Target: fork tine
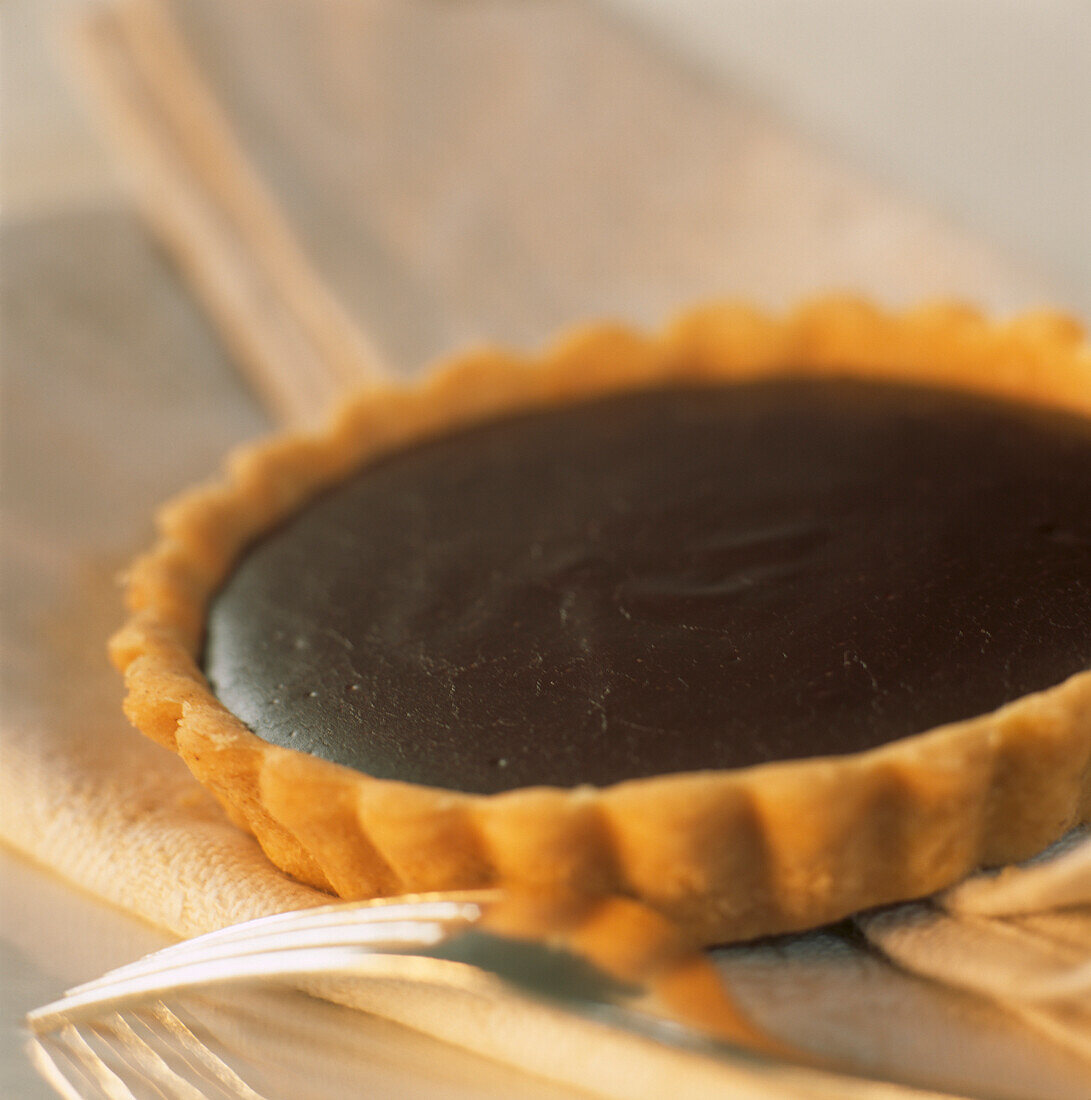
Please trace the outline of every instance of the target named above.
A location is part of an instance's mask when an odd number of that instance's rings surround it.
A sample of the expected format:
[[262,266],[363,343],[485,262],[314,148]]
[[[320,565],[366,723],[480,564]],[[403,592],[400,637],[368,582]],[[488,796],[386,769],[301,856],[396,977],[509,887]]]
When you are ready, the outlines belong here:
[[113,1013],[110,1017],[86,1029],[91,1036],[98,1040],[98,1044],[125,1067],[127,1080],[144,1084],[173,1100],[216,1100],[171,1067],[161,1054],[138,1034],[122,1013]]
[[[36,1043],[35,1052],[45,1059],[54,1072],[46,1077],[51,1083],[63,1085],[62,1095],[75,1097],[75,1100],[85,1100],[96,1095],[112,1100],[139,1100],[121,1077],[112,1070],[94,1049],[77,1026],[70,1023],[56,1032],[50,1043]],[[71,1075],[65,1073],[56,1057],[57,1053],[63,1054],[67,1062],[78,1074],[79,1087],[73,1085]]]
[[[88,1075],[82,1058],[76,1056],[60,1036],[55,1033],[49,1036],[32,1036],[27,1045],[28,1054],[34,1066],[50,1086],[54,1088],[64,1100],[86,1100],[93,1095],[94,1079]],[[60,1063],[63,1057],[64,1066]]]
[[139,970],[150,960],[185,956],[191,953],[200,954],[205,948],[213,945],[237,942],[255,942],[263,937],[291,930],[343,925],[353,922],[380,924],[402,919],[415,919],[418,915],[430,919],[443,919],[450,910],[450,906],[437,903],[426,906],[407,906],[372,908],[366,903],[356,904],[340,904],[276,914],[229,926],[170,945],[152,954],[117,969],[118,974],[125,969]]
[[249,1086],[234,1069],[213,1052],[211,1048],[163,1001],[157,1001],[139,1013],[140,1019],[163,1043],[166,1048],[177,1052],[202,1079],[214,1081],[218,1088],[234,1100],[264,1100],[262,1095]]
[[390,943],[406,944],[434,942],[438,929],[445,931],[454,926],[471,923],[481,916],[480,904],[465,902],[439,902],[421,906],[393,906],[375,918],[376,909],[362,906],[335,906],[266,918],[199,937],[164,949],[66,991],[66,996],[75,996],[114,986],[119,982],[168,973],[180,967],[203,962],[306,946],[325,947]]
[[[223,982],[274,976],[279,979],[308,975],[337,974],[343,976],[361,975],[378,970],[395,941],[389,940],[381,945],[352,944],[303,948],[281,948],[244,954],[234,953],[225,957],[198,961],[187,960],[171,968],[105,983],[89,990],[68,995],[29,1014],[26,1019],[32,1031],[39,1034],[53,1030],[67,1023],[85,1019],[141,998]],[[406,948],[420,949],[445,939],[446,930],[436,924],[431,938],[416,935],[411,943],[398,945],[396,953],[403,966],[417,952]]]
[[470,910],[478,911],[481,905],[497,896],[492,892],[481,891],[477,895],[430,897],[426,895],[402,899],[384,899],[337,903],[273,914],[234,924],[163,948],[160,954],[166,954],[186,949],[190,945],[223,940],[245,938],[286,927],[292,927],[302,924],[338,923],[350,916],[378,923],[422,916],[431,919],[446,919]]
[[349,923],[311,928],[292,928],[258,938],[201,945],[200,949],[165,957],[151,956],[139,966],[128,966],[112,971],[93,981],[66,991],[66,995],[73,996],[107,988],[123,981],[135,981],[156,975],[165,975],[185,967],[255,955],[271,955],[278,951],[309,947],[377,946],[393,943],[410,945],[432,943],[449,924],[432,921],[405,921],[374,926]]
[[283,927],[339,922],[349,916],[377,923],[421,916],[431,919],[454,919],[469,911],[478,912],[481,906],[498,898],[500,892],[493,890],[480,890],[451,894],[426,894],[335,903],[305,909],[273,914],[230,925],[161,949],[157,954],[167,954],[186,950],[189,946],[223,940],[244,939]]
[[89,1026],[67,1025],[49,1039],[33,1041],[32,1057],[44,1077],[67,1100],[90,1100],[94,1095],[113,1100],[139,1100],[150,1095],[171,1100],[266,1100],[242,1080],[233,1069],[215,1055],[161,1001],[135,1013],[116,1013]]
[[108,1023],[108,1028],[131,1053],[141,1072],[169,1090],[169,1096],[184,1100],[199,1097],[203,1100],[266,1100],[246,1083],[230,1066],[215,1055],[162,1001],[140,1007],[138,1011],[115,1013]]

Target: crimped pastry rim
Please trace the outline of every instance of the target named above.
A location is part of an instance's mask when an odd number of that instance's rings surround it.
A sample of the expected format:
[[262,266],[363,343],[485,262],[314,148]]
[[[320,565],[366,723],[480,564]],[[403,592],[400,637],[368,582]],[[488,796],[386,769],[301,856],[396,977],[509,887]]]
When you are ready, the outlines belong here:
[[976,868],[1028,857],[1091,815],[1091,669],[992,712],[854,754],[632,780],[601,788],[524,788],[492,795],[475,795],[381,779],[261,740],[214,698],[198,666],[205,607],[244,548],[316,492],[363,462],[426,435],[490,416],[663,381],[727,381],[789,371],[917,381],[1061,407],[1091,417],[1091,352],[1077,323],[1056,313],[1037,313],[994,324],[964,305],[944,303],[893,314],[856,299],[829,297],[778,317],[736,302],[694,309],[652,337],[613,325],[586,326],[535,358],[489,349],[441,364],[416,383],[376,385],[348,401],[322,433],[283,435],[234,452],[224,478],[183,494],[158,512],[158,542],[131,567],[127,580],[128,621],[111,641],[111,656],[127,682],[126,714],[141,731],[180,754],[238,824],[252,831],[276,865],[305,881],[349,898],[505,884],[630,895],[664,911],[705,943],[812,927],[876,904],[929,894]]

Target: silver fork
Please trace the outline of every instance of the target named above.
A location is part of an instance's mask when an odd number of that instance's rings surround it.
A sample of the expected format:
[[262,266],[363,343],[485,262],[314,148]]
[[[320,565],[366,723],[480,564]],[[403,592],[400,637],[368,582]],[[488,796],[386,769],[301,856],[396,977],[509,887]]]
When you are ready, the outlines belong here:
[[373,975],[389,970],[384,956],[393,953],[402,959],[431,948],[476,923],[491,895],[483,893],[372,903],[337,904],[250,920],[172,945],[66,991],[63,998],[32,1011],[26,1019],[33,1033],[41,1034],[141,999],[211,984],[274,976],[282,978],[334,974],[340,976]]
[[724,1039],[647,1010],[648,986],[621,978],[567,946],[503,934],[482,926],[482,918],[501,895],[484,891],[327,906],[248,921],[171,946],[67,991],[65,996],[28,1014],[31,1055],[39,1070],[63,1097],[138,1100],[147,1097],[187,1100],[264,1100],[216,1050],[215,1028],[204,1027],[184,998],[207,987],[258,979],[395,978],[443,988],[492,993],[504,989],[563,1006],[568,1012],[663,1043],[688,1056],[751,1068],[779,1063],[819,1071],[763,1096],[902,1098],[941,1095],[897,1085],[865,1081],[850,1067],[835,1067],[813,1055],[769,1040]]
[[63,1097],[129,1100],[145,1096],[200,1100],[263,1100],[211,1046],[208,1038],[163,1000],[204,987],[261,978],[285,980],[303,977],[406,976],[414,963],[416,977],[451,984],[452,973],[442,973],[442,963],[421,954],[472,926],[494,895],[482,893],[368,903],[336,904],[248,921],[176,944],[68,990],[63,997],[28,1014],[30,1056],[41,1074]]

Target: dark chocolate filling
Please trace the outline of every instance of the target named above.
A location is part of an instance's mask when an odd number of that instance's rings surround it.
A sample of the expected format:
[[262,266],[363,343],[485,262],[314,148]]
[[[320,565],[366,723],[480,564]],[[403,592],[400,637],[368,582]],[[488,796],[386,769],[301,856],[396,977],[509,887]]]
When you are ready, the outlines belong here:
[[566,786],[860,750],[990,710],[1091,667],[1091,420],[951,392],[859,381],[785,379],[730,385],[647,390],[506,418],[423,442],[364,468],[251,548],[213,603],[204,665],[218,697],[261,737],[379,776],[481,793],[539,784]]

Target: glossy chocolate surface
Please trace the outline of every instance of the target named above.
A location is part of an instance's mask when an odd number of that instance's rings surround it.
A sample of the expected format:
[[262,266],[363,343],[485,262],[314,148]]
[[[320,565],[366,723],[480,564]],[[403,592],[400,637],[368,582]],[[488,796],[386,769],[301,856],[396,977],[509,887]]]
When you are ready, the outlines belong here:
[[268,742],[299,748],[381,777],[484,793],[537,784],[573,785],[859,750],[989,710],[1091,667],[1091,421],[952,393],[878,383],[786,379],[722,386],[642,391],[505,419],[418,444],[359,472],[250,549],[213,604],[206,646],[206,671],[220,699]]

